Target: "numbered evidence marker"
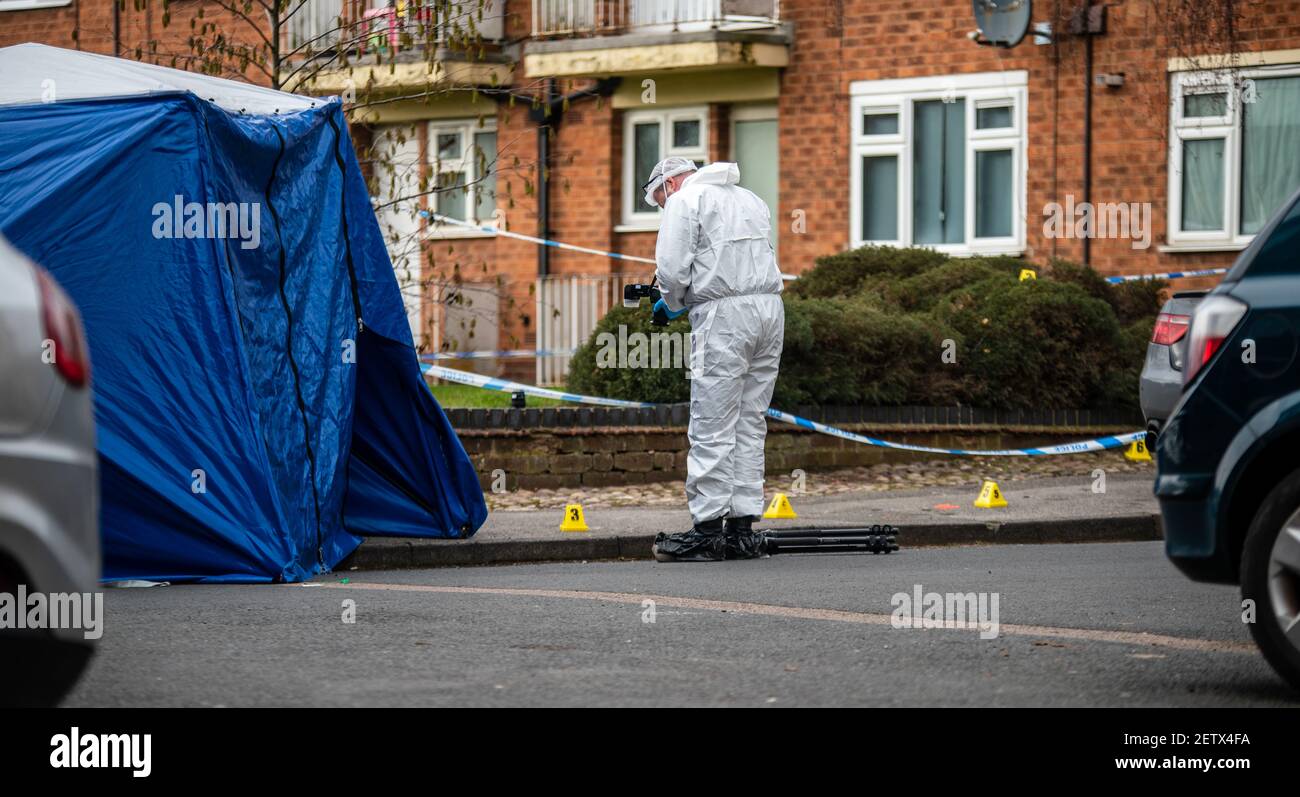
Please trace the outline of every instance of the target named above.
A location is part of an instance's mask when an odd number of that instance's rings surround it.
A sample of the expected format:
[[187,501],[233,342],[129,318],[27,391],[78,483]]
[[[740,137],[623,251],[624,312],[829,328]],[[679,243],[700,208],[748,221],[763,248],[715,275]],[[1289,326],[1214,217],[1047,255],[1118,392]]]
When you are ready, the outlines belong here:
[[762,516],[766,519],[792,519],[797,517],[786,495],[782,493],[777,493]]
[[585,521],[583,510],[581,504],[569,504],[565,506],[564,517],[560,527],[561,532],[585,532],[590,530]]
[[1031,269],[1022,269],[1019,274],[1019,281],[1033,280],[1037,279],[1036,271]]
[[975,507],[982,508],[989,508],[1006,507],[1007,503],[1000,490],[996,482],[991,480],[984,480],[980,493],[974,504]]
[[1143,439],[1134,440],[1125,453],[1125,458],[1131,461],[1153,461]]

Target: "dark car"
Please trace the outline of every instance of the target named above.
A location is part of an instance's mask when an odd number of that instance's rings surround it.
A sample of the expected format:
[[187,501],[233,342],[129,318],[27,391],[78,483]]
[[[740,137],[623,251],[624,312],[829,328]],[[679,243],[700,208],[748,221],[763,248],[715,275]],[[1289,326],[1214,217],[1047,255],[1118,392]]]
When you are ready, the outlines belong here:
[[1139,391],[1140,406],[1146,421],[1147,436],[1146,445],[1149,450],[1154,449],[1156,436],[1180,398],[1184,384],[1183,364],[1186,358],[1186,335],[1192,314],[1207,291],[1183,291],[1174,294],[1166,301],[1157,317],[1140,380]]
[[1158,470],[1155,486],[1164,522],[1167,556],[1192,579],[1241,584],[1244,618],[1252,604],[1256,615],[1250,631],[1270,664],[1291,684],[1300,689],[1300,368],[1296,368],[1300,333],[1300,195],[1293,195],[1238,259],[1221,284],[1201,300],[1191,320],[1184,370],[1187,387],[1156,442]]

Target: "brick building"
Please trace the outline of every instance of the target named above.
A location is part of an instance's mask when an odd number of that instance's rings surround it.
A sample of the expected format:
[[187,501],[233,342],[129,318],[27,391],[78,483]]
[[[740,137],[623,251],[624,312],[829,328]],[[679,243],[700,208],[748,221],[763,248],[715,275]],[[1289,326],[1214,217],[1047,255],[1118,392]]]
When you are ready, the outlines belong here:
[[[395,264],[406,284],[414,328],[425,346],[464,349],[567,346],[584,337],[623,278],[649,277],[647,265],[555,249],[420,219],[420,209],[595,249],[652,257],[658,216],[636,192],[653,162],[672,152],[704,161],[737,159],[744,183],[769,201],[782,271],[799,274],[821,255],[870,242],[932,246],[954,254],[1005,253],[1041,264],[1053,257],[1087,261],[1107,275],[1178,271],[1227,265],[1282,199],[1300,184],[1300,0],[1243,3],[1123,0],[1102,6],[1068,0],[1033,3],[1031,33],[1013,49],[982,44],[967,0],[491,0],[469,12],[482,39],[467,55],[453,40],[421,47],[396,34],[420,16],[405,0],[311,0],[280,33],[289,50],[307,40],[352,52],[353,68],[320,68],[308,90],[325,93],[361,89],[366,99],[354,114],[355,138],[372,151],[381,219],[391,234]],[[212,0],[172,0],[167,27],[159,3],[113,9],[112,0],[0,0],[0,46],[32,40],[167,63],[184,45],[196,7],[252,42],[256,37]],[[562,362],[512,361],[510,374],[553,381]],[[1093,238],[1074,235],[1084,201],[1094,204]],[[363,33],[328,34],[340,13]],[[1215,13],[1221,6],[1236,10],[1229,26]],[[266,75],[246,68],[245,78],[267,83]]]

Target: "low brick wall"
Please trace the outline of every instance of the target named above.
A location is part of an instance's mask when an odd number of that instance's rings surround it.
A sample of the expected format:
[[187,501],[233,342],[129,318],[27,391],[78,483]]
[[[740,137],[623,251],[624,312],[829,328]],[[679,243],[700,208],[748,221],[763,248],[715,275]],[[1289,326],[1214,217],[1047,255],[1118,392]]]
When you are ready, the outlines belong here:
[[[494,470],[505,471],[506,489],[569,488],[581,486],[618,486],[684,479],[686,471],[687,436],[685,427],[612,427],[527,429],[457,429],[485,489],[491,488]],[[1135,431],[1136,426],[966,427],[954,428],[919,425],[847,424],[842,428],[895,442],[944,448],[993,449],[1039,446]],[[798,467],[810,471],[932,459],[941,456],[885,449],[770,421],[765,451],[767,473],[788,473]]]

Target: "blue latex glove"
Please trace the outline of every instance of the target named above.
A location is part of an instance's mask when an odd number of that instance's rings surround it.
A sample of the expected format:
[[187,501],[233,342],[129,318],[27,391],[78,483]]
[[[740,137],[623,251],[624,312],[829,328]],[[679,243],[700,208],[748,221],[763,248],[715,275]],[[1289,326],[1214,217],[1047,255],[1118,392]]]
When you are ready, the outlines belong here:
[[671,311],[666,304],[665,300],[661,298],[653,306],[653,310],[655,313],[662,312],[670,319],[674,319],[686,312],[686,307],[678,311]]

